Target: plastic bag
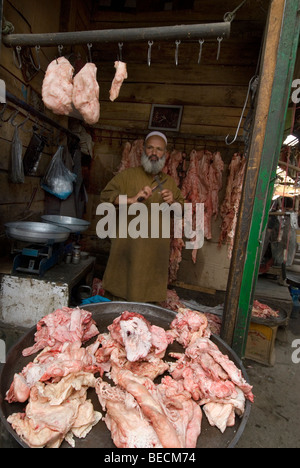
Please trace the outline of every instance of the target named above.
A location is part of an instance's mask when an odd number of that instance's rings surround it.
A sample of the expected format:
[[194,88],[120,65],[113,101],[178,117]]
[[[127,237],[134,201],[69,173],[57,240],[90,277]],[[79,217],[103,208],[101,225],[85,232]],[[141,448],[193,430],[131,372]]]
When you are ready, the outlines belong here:
[[18,127],[16,127],[14,133],[11,150],[11,164],[9,178],[11,182],[16,183],[24,183],[25,178],[24,175],[24,170],[22,156],[22,144],[20,138],[19,139]]
[[66,168],[64,164],[62,159],[64,148],[63,146],[59,146],[58,150],[53,157],[51,162],[43,179],[42,178],[41,186],[44,190],[62,200],[66,199],[70,196],[73,191],[73,182],[75,182],[77,176]]

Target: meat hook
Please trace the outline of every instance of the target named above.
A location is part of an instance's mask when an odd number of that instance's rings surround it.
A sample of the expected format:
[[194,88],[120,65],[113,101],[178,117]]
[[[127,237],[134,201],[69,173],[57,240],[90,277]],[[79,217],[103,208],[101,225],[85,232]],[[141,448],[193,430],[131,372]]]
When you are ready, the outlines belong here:
[[148,65],[150,68],[151,64],[151,50],[154,42],[152,41],[148,41]]
[[204,41],[205,43],[204,39],[200,39],[202,40],[199,40],[200,48],[198,60],[198,64],[200,64],[202,56],[203,47]]
[[119,61],[123,62],[121,61],[123,61],[122,53],[123,43],[118,43],[119,51],[119,58],[118,56]]
[[88,59],[91,64],[92,62],[91,48],[93,47],[93,44],[92,43],[88,43],[87,45],[88,51]]
[[20,128],[29,120],[30,116],[29,113],[27,116],[24,121],[19,124],[15,124],[14,121],[16,117],[19,113],[19,110],[16,110],[11,117],[10,121],[11,125],[15,127]]
[[228,139],[230,135],[228,134],[225,139],[225,143],[228,145],[229,145],[233,144],[236,140],[238,136],[244,114],[248,101],[250,92],[253,84],[256,79],[258,78],[257,75],[254,75],[249,82],[247,94],[242,112],[238,125],[235,135],[231,142],[228,141]]
[[36,66],[31,54],[31,52],[29,55],[31,63],[35,70],[38,71],[41,69],[40,59],[39,56],[40,46],[38,45],[39,46],[35,46],[37,62],[38,66]]
[[[16,53],[15,54],[15,50],[13,48],[13,58],[15,66],[19,69],[23,68],[22,67],[22,61],[20,53],[21,51],[21,46],[16,46],[16,52]],[[16,55],[17,52],[17,58]]]
[[62,56],[63,46],[64,45],[58,45],[58,51],[60,58]]
[[223,37],[219,37],[217,38],[218,44],[217,58],[217,62],[219,60],[221,47],[221,42],[223,41]]
[[176,46],[175,57],[175,63],[177,67],[178,65],[179,49],[179,44],[180,46],[181,42],[180,40],[176,40],[175,42]]
[[16,116],[19,111],[18,110],[14,110],[10,116],[8,118],[4,119],[3,117],[7,104],[5,104],[5,106],[1,113],[1,117],[0,117],[2,122],[9,122],[12,118]]

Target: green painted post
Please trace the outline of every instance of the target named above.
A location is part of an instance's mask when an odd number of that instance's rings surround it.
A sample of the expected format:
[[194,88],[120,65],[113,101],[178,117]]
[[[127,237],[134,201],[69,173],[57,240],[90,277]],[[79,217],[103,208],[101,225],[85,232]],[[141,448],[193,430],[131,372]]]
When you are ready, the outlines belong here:
[[244,357],[248,336],[254,292],[258,274],[260,259],[262,238],[267,222],[272,199],[277,166],[283,138],[285,118],[288,105],[299,39],[299,0],[287,0],[286,3],[277,59],[276,69],[267,124],[267,126],[258,178],[250,231],[247,247],[247,251],[242,280],[235,326],[232,347],[240,357]]

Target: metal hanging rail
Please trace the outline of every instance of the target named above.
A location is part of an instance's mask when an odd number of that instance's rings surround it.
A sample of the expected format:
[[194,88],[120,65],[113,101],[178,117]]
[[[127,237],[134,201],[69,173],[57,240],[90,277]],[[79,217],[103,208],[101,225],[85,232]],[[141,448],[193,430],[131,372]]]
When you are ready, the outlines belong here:
[[73,133],[68,129],[64,127],[44,114],[25,102],[21,100],[6,90],[6,100],[27,112],[41,121],[46,123],[53,127],[54,127],[64,133],[70,137],[75,141],[79,141],[78,136]]
[[85,31],[67,32],[36,34],[10,34],[3,36],[2,40],[5,45],[10,47],[23,46],[33,47],[38,45],[44,47],[74,45],[91,43],[128,42],[154,40],[168,41],[171,40],[184,40],[208,38],[226,38],[230,37],[231,21],[226,22],[205,24],[187,25],[181,25],[157,27],[141,28],[117,29]]

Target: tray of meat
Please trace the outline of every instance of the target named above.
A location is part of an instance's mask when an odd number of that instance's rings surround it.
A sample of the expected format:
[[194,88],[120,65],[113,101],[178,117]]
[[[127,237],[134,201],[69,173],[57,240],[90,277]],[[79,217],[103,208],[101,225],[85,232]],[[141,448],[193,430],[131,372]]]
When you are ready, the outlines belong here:
[[256,299],[253,303],[251,319],[252,322],[269,326],[282,326],[286,325],[288,318],[288,314],[285,308],[280,304],[275,301],[268,301],[269,304],[263,303]]
[[148,304],[120,302],[110,302],[88,305],[84,309],[63,307],[47,315],[10,350],[0,376],[0,414],[3,424],[22,447],[137,448],[231,448],[236,445],[246,425],[254,398],[245,369],[236,354],[218,337],[211,334],[205,314],[182,307],[176,312]]

